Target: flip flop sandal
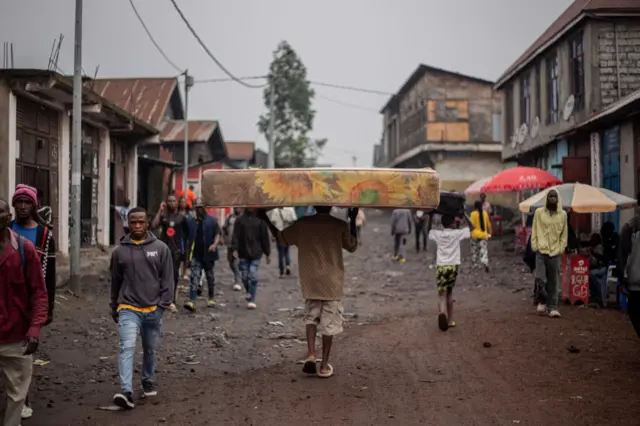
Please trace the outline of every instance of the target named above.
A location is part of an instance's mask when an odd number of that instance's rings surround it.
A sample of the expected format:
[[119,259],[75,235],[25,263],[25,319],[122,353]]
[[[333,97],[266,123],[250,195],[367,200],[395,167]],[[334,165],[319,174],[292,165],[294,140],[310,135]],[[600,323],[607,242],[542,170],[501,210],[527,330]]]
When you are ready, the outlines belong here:
[[334,370],[333,368],[329,363],[328,366],[329,371],[326,373],[321,373],[320,370],[318,370],[317,375],[317,377],[322,378],[329,378],[333,376],[334,372]]
[[313,375],[317,374],[317,365],[316,360],[310,359],[305,360],[305,361],[302,369],[303,373]]
[[[302,365],[306,363],[307,360],[305,359],[300,360],[296,361],[296,364]],[[316,358],[316,363],[318,363],[322,362],[322,358]]]

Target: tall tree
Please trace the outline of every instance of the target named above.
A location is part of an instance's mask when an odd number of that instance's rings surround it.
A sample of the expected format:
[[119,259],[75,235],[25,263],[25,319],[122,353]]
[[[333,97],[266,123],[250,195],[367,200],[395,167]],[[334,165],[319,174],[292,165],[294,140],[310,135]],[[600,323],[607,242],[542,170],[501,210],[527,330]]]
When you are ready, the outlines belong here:
[[271,94],[274,90],[274,119],[275,161],[277,167],[305,167],[314,166],[326,142],[326,139],[312,139],[307,135],[313,128],[315,112],[312,107],[312,101],[315,94],[308,81],[306,67],[287,41],[282,41],[274,52],[269,74],[267,78],[268,84],[263,93],[263,97],[267,112],[261,115],[258,122],[258,128],[268,139],[271,116]]

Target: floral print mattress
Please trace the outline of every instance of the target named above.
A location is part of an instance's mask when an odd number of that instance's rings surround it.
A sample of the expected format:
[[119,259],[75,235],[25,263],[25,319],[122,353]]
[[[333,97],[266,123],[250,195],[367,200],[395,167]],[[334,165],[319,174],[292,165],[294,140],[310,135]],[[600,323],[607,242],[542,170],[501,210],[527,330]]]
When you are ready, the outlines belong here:
[[206,205],[212,207],[267,207],[325,205],[343,207],[398,208],[408,208],[430,210],[437,208],[439,203],[439,176],[433,169],[380,169],[316,168],[318,169],[282,169],[210,170],[204,172],[201,189]]

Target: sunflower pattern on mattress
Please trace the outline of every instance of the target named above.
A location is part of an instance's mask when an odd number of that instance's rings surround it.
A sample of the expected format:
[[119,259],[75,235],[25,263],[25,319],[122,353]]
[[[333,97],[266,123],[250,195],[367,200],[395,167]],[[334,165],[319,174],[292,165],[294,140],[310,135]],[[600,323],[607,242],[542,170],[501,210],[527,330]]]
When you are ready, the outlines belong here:
[[349,207],[375,207],[386,208],[399,207],[429,209],[437,208],[439,201],[439,181],[437,173],[429,169],[250,169],[248,170],[214,170],[206,171],[203,177],[202,192],[206,205],[214,207],[264,207],[326,205]]

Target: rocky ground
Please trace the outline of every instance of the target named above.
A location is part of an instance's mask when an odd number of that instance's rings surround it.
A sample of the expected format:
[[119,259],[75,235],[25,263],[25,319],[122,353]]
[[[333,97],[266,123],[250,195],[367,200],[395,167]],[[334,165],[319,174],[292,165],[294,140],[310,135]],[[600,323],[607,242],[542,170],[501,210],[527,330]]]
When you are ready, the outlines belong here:
[[111,397],[118,389],[117,362],[117,328],[108,315],[108,282],[98,273],[86,278],[83,297],[59,294],[55,321],[44,333],[38,359],[51,362],[36,368],[32,391],[34,418],[23,422],[23,426],[76,425],[287,425],[292,424],[357,425],[600,425],[604,424],[637,425],[640,414],[640,342],[624,314],[614,310],[562,307],[563,319],[554,320],[534,315],[530,298],[531,279],[518,256],[504,251],[500,239],[490,242],[493,271],[488,275],[463,266],[455,293],[458,327],[443,334],[437,329],[433,255],[417,254],[410,243],[406,265],[391,262],[387,220],[373,216],[364,233],[364,246],[353,255],[346,255],[346,332],[335,341],[332,363],[337,375],[327,380],[305,377],[296,362],[305,356],[304,327],[301,318],[303,301],[295,278],[278,279],[276,262],[262,267],[257,311],[247,311],[242,294],[231,291],[230,275],[223,261],[217,267],[217,309],[201,307],[197,313],[166,314],[158,368],[159,396],[141,401],[131,413],[102,410],[111,405]]

